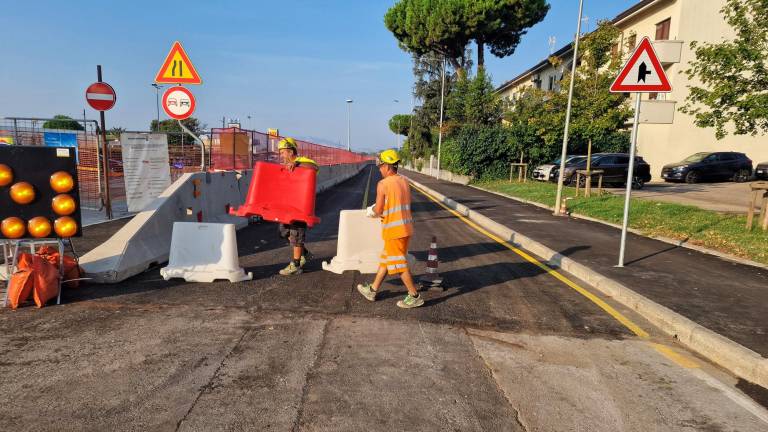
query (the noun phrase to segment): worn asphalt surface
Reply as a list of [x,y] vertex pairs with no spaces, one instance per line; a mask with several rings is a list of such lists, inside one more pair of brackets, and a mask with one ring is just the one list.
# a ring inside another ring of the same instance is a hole
[[[321,270],[321,262],[335,255],[339,210],[361,208],[369,171],[319,195],[317,212],[323,222],[310,232],[308,246],[316,257],[301,276],[283,277],[275,274],[286,264],[290,251],[272,224],[255,224],[237,233],[242,267],[254,273],[254,280],[242,283],[216,282],[211,285],[162,280],[156,268],[115,286],[88,285],[65,292],[62,306],[0,311],[0,430],[145,430],[403,431],[766,431],[768,416],[763,409],[734,389],[735,379],[691,355],[655,331],[651,325],[605,298],[608,303],[651,334],[650,341],[639,338],[590,300],[415,192],[413,207],[417,230],[410,249],[419,260],[415,273],[422,274],[430,237],[437,236],[445,291],[424,291],[425,307],[402,311],[394,304],[406,292],[400,281],[388,281],[381,299],[371,304],[356,293],[355,285],[373,277],[353,272],[338,275]],[[80,254],[100,243],[124,221],[88,227],[75,246]],[[377,175],[374,167],[369,202],[374,198]]]

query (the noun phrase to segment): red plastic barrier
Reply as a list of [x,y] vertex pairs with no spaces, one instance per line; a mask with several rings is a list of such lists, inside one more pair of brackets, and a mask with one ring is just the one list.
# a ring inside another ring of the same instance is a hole
[[315,206],[316,173],[315,169],[298,167],[292,172],[278,164],[259,161],[255,163],[251,182],[245,204],[236,210],[230,208],[230,214],[242,217],[261,216],[264,220],[289,224],[299,221],[304,222],[310,227],[320,222],[320,218],[314,215]]

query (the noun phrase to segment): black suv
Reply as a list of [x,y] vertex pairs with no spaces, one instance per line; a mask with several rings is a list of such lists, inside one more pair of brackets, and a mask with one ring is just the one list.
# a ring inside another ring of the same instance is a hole
[[[591,166],[591,170],[603,170],[603,184],[626,184],[630,159],[629,154],[623,153],[599,153],[592,155]],[[645,183],[651,180],[650,165],[644,161],[642,157],[636,156],[633,177],[633,188],[637,189],[641,189]],[[571,185],[575,184],[577,170],[585,170],[587,164],[586,157],[583,160],[577,163],[567,166],[564,173],[565,183]],[[597,182],[598,178],[594,175],[593,182]]]
[[701,152],[692,155],[677,163],[665,165],[662,170],[662,178],[666,181],[684,181],[688,183],[696,183],[703,180],[717,180],[730,179],[737,182],[744,182],[750,179],[752,174],[752,162],[745,154],[736,152]]
[[768,180],[768,162],[763,162],[759,164],[758,164],[755,170],[755,177],[759,180]]

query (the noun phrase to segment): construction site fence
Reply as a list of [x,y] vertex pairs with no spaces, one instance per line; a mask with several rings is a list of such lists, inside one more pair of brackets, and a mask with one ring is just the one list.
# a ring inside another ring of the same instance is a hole
[[[64,129],[49,127],[53,125],[61,125],[61,119],[35,118],[6,118],[0,120],[0,145],[59,146],[76,148],[79,193],[82,209],[103,210],[105,201],[103,160],[102,155],[102,138],[97,121],[88,119],[71,119]],[[159,133],[167,135],[170,174],[173,182],[186,172],[197,172],[201,170],[202,150],[199,144],[189,135],[182,132],[159,132],[137,131],[139,133]],[[107,133],[107,144],[109,167],[108,174],[111,204],[115,215],[127,214],[127,207],[124,176],[122,147],[120,143],[120,134]]]
[[[102,138],[97,121],[90,119],[69,119],[65,129],[52,128],[61,119],[8,117],[0,120],[0,145],[65,146],[76,148],[78,179],[81,205],[83,209],[103,210],[106,198],[103,185],[104,174],[102,152]],[[137,133],[159,133],[167,135],[169,167],[172,182],[185,173],[202,171],[204,164],[208,170],[238,170],[251,168],[256,161],[278,161],[278,144],[282,137],[238,128],[217,128],[201,135],[205,149],[190,135],[183,132],[130,131]],[[120,135],[128,131],[111,131],[107,136],[109,193],[114,216],[127,215],[127,206],[123,166],[123,157]],[[363,162],[371,157],[341,149],[296,139],[299,155],[313,159],[320,165],[330,165]]]
[[[284,137],[251,130],[236,128],[213,128],[207,138],[206,147],[210,149],[208,153],[208,166],[215,170],[237,170],[251,168],[256,161],[279,161],[278,144]],[[296,140],[298,155],[312,159],[319,165],[331,165],[356,163],[371,159],[371,157],[363,154],[352,152],[345,149],[323,145],[301,140]]]

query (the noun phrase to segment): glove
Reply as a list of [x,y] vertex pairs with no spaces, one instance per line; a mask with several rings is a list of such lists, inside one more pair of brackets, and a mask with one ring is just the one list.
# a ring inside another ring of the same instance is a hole
[[366,208],[366,216],[372,218],[378,217],[374,210],[375,204]]

